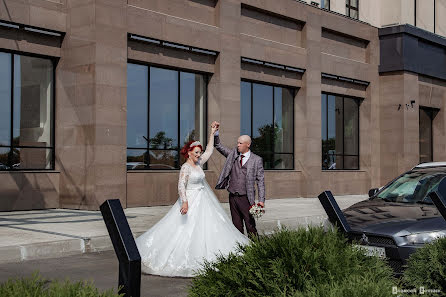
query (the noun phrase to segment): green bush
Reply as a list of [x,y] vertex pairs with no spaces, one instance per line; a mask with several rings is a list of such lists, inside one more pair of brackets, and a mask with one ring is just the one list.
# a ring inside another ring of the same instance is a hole
[[312,297],[320,296],[324,297],[357,296],[390,296],[394,280],[391,269],[381,260],[376,257],[367,257],[360,251],[350,245],[339,231],[333,230],[326,232],[320,227],[311,227],[307,230],[302,228],[295,231],[283,230],[268,236],[263,236],[255,240],[249,245],[240,248],[239,253],[230,255],[226,257],[220,256],[215,263],[205,263],[202,270],[193,281],[189,292],[191,296],[293,296]]
[[0,284],[0,297],[120,297],[124,295],[115,293],[113,289],[111,289],[101,293],[91,282],[75,282],[71,283],[70,281],[66,280],[62,282],[58,281],[50,281],[43,279],[36,273],[31,278],[23,278],[11,279],[4,283]]
[[443,293],[438,294],[431,292],[425,294],[429,296],[446,296],[446,238],[442,238],[424,246],[418,250],[409,257],[408,266],[403,275],[403,283],[406,289],[416,288],[419,294],[419,288],[422,287],[433,290],[439,290]]

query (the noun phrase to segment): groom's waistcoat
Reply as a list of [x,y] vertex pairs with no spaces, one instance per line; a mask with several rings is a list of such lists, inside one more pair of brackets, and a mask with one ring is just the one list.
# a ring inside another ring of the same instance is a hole
[[229,192],[234,193],[238,192],[241,195],[247,195],[246,184],[247,167],[245,162],[245,166],[240,166],[239,158],[237,158],[232,167],[229,177],[229,185],[227,189]]

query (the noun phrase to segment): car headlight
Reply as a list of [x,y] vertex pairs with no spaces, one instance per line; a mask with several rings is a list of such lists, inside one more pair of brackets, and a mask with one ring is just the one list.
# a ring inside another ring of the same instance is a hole
[[405,235],[406,241],[410,244],[424,244],[429,243],[437,239],[444,237],[446,237],[446,231],[436,231],[434,232],[416,233],[406,236]]

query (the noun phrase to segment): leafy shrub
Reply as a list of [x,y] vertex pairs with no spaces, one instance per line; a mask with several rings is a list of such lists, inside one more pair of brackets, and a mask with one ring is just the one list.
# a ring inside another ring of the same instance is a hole
[[312,297],[320,296],[324,297],[355,296],[391,296],[393,281],[392,270],[381,260],[376,257],[367,257],[358,249],[347,243],[343,235],[337,229],[326,232],[320,227],[311,227],[307,230],[302,228],[295,231],[283,230],[268,236],[263,236],[252,241],[250,245],[239,247],[239,252],[225,257],[221,256],[213,263],[206,262],[202,270],[193,281],[190,291],[190,296],[293,296]]
[[446,292],[446,238],[442,238],[424,246],[425,247],[420,248],[409,257],[408,266],[403,275],[403,283],[406,289],[410,289],[415,288],[419,294],[420,287],[424,287],[425,289],[436,290],[440,290],[440,293],[430,292],[425,294],[429,296],[445,296]]
[[23,278],[11,279],[0,285],[0,297],[120,297],[124,295],[115,293],[113,289],[111,289],[101,293],[91,282],[75,282],[71,283],[70,281],[66,280],[62,282],[58,281],[53,281],[53,282],[43,279],[36,273],[31,278]]

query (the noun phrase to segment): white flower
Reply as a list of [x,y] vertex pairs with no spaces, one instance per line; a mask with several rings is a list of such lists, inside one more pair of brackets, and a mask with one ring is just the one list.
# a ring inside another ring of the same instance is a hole
[[254,204],[256,205],[252,205],[249,211],[252,216],[257,219],[261,217],[265,212],[265,208],[259,204]]

